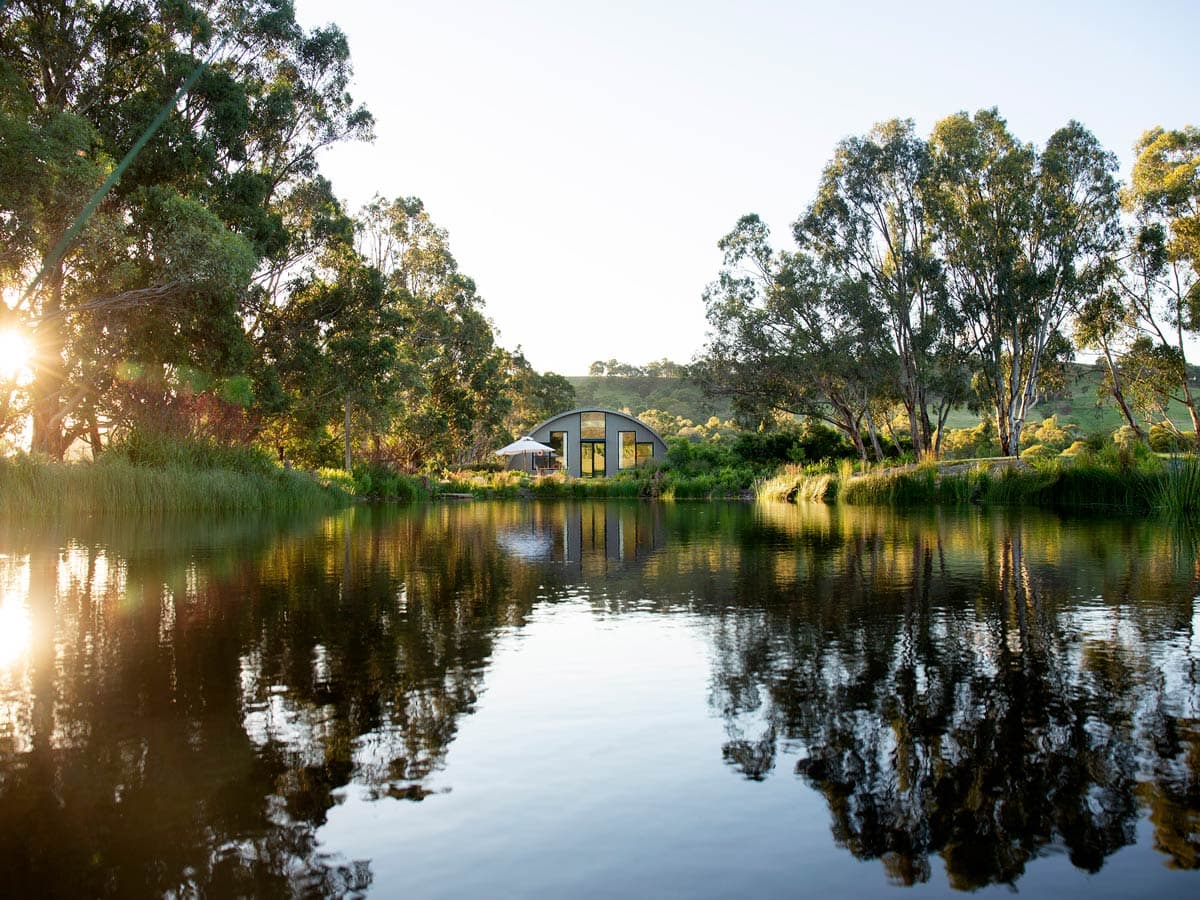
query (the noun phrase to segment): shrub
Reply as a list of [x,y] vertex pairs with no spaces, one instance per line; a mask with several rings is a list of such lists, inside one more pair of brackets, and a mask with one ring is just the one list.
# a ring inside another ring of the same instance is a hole
[[1055,449],[1043,444],[1034,444],[1021,451],[1020,457],[1025,460],[1049,459],[1056,455]]
[[801,461],[807,457],[801,432],[797,427],[781,430],[744,432],[737,437],[733,444],[733,452],[742,460],[753,465],[765,467]]
[[986,420],[971,428],[948,430],[942,439],[941,448],[944,456],[953,459],[971,458],[998,455],[1000,447],[997,440],[995,426],[990,420]]
[[428,491],[424,482],[416,477],[408,475],[381,463],[360,463],[353,468],[352,481],[355,487],[354,491],[357,495],[377,499],[392,500],[410,502],[428,497]]
[[1163,453],[1175,453],[1195,449],[1196,445],[1195,434],[1182,433],[1169,422],[1151,424],[1149,431],[1148,440],[1150,448],[1156,452]]
[[1112,433],[1112,441],[1116,446],[1128,448],[1140,443],[1136,432],[1130,425],[1122,425]]
[[1076,439],[1080,433],[1078,427],[1070,423],[1059,423],[1057,417],[1053,415],[1044,419],[1040,425],[1031,430],[1031,436],[1036,442],[1054,449],[1062,449]]

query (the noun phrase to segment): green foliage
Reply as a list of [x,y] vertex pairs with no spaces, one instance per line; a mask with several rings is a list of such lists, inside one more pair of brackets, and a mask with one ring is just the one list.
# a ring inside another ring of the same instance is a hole
[[995,416],[1002,453],[1011,454],[1020,446],[1022,425],[1039,390],[1046,388],[1045,377],[1070,353],[1070,345],[1059,329],[1077,301],[1094,293],[1120,240],[1115,160],[1082,125],[1072,121],[1052,135],[1041,152],[1014,139],[996,109],[951,116],[936,124],[931,142],[937,188],[931,206],[956,308],[970,327],[978,368],[979,399]]
[[780,414],[802,414],[822,419],[842,431],[865,460],[867,451],[860,434],[870,401],[880,396],[880,387],[897,368],[885,329],[886,312],[873,304],[867,283],[817,254],[777,252],[769,244],[769,230],[757,215],[746,215],[719,243],[725,259],[717,280],[705,290],[705,305],[711,334],[698,375],[709,391],[734,398],[736,411],[744,421],[772,420]]
[[277,510],[330,509],[347,503],[348,495],[335,486],[327,485],[301,472],[279,469],[260,471],[187,466],[185,453],[162,465],[136,465],[124,454],[110,453],[95,463],[57,463],[24,454],[9,458],[0,458],[0,512],[11,517],[48,516],[60,514],[105,515],[147,514],[188,511],[249,512]]
[[354,495],[370,499],[409,502],[429,498],[430,494],[422,480],[378,463],[356,465],[353,470],[351,480]]
[[[99,421],[137,421],[153,402],[172,403],[168,391],[130,393],[116,372],[131,361],[165,384],[172,369],[187,365],[222,377],[249,376],[263,310],[286,300],[284,275],[322,243],[323,218],[294,214],[317,183],[316,150],[341,140],[369,137],[372,117],[349,96],[350,64],[345,37],[332,25],[307,32],[297,24],[290,4],[221,0],[206,4],[31,3],[14,0],[0,19],[0,169],[1,275],[6,282],[32,288],[21,311],[35,321],[40,353],[28,397],[34,449],[59,459],[76,436],[97,430]],[[130,145],[141,149],[97,208],[88,201]],[[260,372],[261,397],[270,397],[270,376]],[[185,85],[190,86],[181,102],[165,102]],[[51,250],[63,234],[74,235],[61,250]]]
[[854,450],[835,430],[820,422],[809,419],[796,426],[768,430],[746,431],[738,435],[733,444],[734,455],[751,465],[766,468],[789,463],[813,462],[850,456],[854,455]]
[[882,313],[882,325],[896,369],[879,371],[873,394],[878,400],[890,394],[911,411],[909,433],[918,457],[933,448],[933,420],[965,397],[968,382],[963,349],[954,339],[961,331],[958,310],[950,303],[941,263],[936,254],[932,222],[925,206],[936,198],[936,181],[928,142],[917,136],[912,120],[893,120],[875,125],[866,135],[841,140],[824,170],[815,201],[792,228],[799,247],[814,254],[835,271],[866,286],[872,310]]
[[1000,449],[994,424],[990,419],[986,419],[974,427],[958,429],[949,429],[942,439],[941,445],[944,456],[951,458],[974,458],[999,455]]
[[706,396],[700,382],[687,375],[658,375],[640,374],[629,376],[595,376],[571,377],[567,379],[575,390],[575,405],[581,406],[622,410],[627,409],[644,420],[651,410],[663,417],[653,426],[661,434],[672,431],[669,423],[686,421],[691,424],[706,422],[715,415],[720,420],[729,420],[734,413],[728,400]]
[[1149,428],[1148,442],[1151,449],[1160,453],[1177,453],[1182,451],[1193,450],[1197,447],[1195,434],[1183,434],[1170,422],[1153,423]]
[[1021,459],[1028,461],[1042,460],[1051,458],[1058,454],[1054,448],[1041,444],[1032,444],[1023,449],[1020,455]]
[[1049,416],[1031,430],[1030,436],[1034,441],[1056,450],[1061,450],[1070,444],[1079,436],[1080,432],[1076,425],[1068,423],[1059,423],[1057,416]]
[[538,424],[554,415],[579,406],[575,388],[568,378],[553,372],[537,373],[520,352],[511,354],[506,354],[508,383],[507,392],[510,408],[504,422],[505,434],[514,438],[530,432]]
[[256,476],[272,475],[279,469],[262,449],[246,446],[229,446],[210,441],[182,438],[142,428],[134,428],[102,455],[101,459],[122,457],[135,467],[158,469],[172,468],[201,471],[222,470]]
[[1114,431],[1112,435],[1113,444],[1123,449],[1131,448],[1139,443],[1139,439],[1137,434],[1131,426],[1123,425]]
[[1200,460],[1194,457],[1183,459],[1174,459],[1170,461],[1155,493],[1155,504],[1170,518],[1179,521],[1200,519]]
[[873,473],[850,478],[842,478],[839,488],[838,500],[850,504],[884,504],[898,506],[929,504],[939,502],[936,466],[923,465],[907,471]]

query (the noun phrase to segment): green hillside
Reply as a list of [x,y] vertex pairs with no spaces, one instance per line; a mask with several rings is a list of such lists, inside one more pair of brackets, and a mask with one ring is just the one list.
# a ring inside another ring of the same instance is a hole
[[684,378],[648,376],[574,376],[567,379],[575,389],[578,405],[617,409],[628,409],[635,415],[654,409],[698,423],[703,423],[713,416],[723,420],[733,417],[729,401],[707,399],[697,383]]
[[[567,378],[575,389],[578,405],[629,410],[636,415],[652,409],[700,424],[715,416],[723,421],[732,418],[732,408],[727,400],[706,398],[698,384],[685,378],[649,376],[575,376]],[[1110,432],[1125,423],[1120,413],[1111,400],[1100,397],[1101,372],[1089,364],[1075,364],[1070,367],[1065,388],[1059,393],[1049,396],[1033,408],[1027,420],[1034,424],[1051,415],[1075,425],[1084,433]],[[948,424],[949,428],[969,428],[979,423],[978,415],[963,407],[952,412]],[[1186,409],[1176,402],[1169,410],[1171,418],[1182,431],[1191,431],[1191,424]]]
[[[1092,365],[1075,363],[1069,366],[1066,386],[1062,392],[1051,395],[1034,406],[1027,418],[1027,422],[1034,423],[1050,416],[1056,416],[1060,422],[1068,422],[1075,425],[1085,434],[1110,432],[1125,424],[1125,420],[1109,395],[1101,393],[1103,373]],[[978,415],[965,408],[959,408],[952,413],[947,424],[951,428],[972,427],[979,423]],[[1191,432],[1192,426],[1186,407],[1179,403],[1172,403],[1167,411],[1171,419],[1181,431]]]

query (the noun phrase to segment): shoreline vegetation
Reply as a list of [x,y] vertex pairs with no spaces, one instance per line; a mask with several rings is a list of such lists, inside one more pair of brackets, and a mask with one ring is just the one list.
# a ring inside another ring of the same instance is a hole
[[340,469],[298,470],[281,465],[260,449],[135,433],[93,462],[54,462],[27,453],[0,459],[0,515],[59,514],[209,512],[238,513],[334,509],[365,501],[415,502],[442,499],[565,499],[748,500],[904,507],[972,505],[1037,507],[1062,511],[1103,511],[1118,514],[1160,514],[1179,519],[1200,518],[1200,460],[1193,454],[1154,453],[1143,444],[1114,444],[1097,451],[1081,443],[1061,454],[913,462],[898,458],[885,465],[828,459],[810,464],[757,462],[726,447],[675,440],[663,461],[603,479],[570,478],[561,473],[541,476],[489,466],[445,472],[440,477],[410,475],[381,464],[359,464],[350,472]]
[[0,515],[52,515],[63,514],[213,512],[222,513],[277,512],[339,508],[354,499],[342,487],[308,473],[276,465],[266,453],[250,448],[229,448],[207,443],[149,439],[137,435],[126,443],[101,455],[96,461],[57,462],[26,453],[0,458]]

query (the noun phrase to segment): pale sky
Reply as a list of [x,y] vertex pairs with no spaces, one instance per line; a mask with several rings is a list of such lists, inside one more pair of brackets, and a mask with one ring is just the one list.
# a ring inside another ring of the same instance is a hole
[[577,4],[570,0],[296,1],[297,15],[306,27],[335,21],[348,36],[356,74],[353,92],[376,116],[376,141],[328,150],[321,161],[338,194],[355,210],[373,196],[421,196],[433,220],[446,229],[461,271],[474,278],[504,347],[521,347],[536,369],[583,375],[594,359],[689,361],[705,343],[702,291],[721,266],[716,243],[747,212],[760,213],[780,245],[790,245],[790,224],[803,212],[838,141],[892,117],[912,118],[923,135],[946,114],[997,106],[1017,138],[1040,145],[1070,119],[1078,119],[1130,168],[1132,143],[1149,127],[1198,124],[1200,2],[906,2],[783,3],[764,0]]

